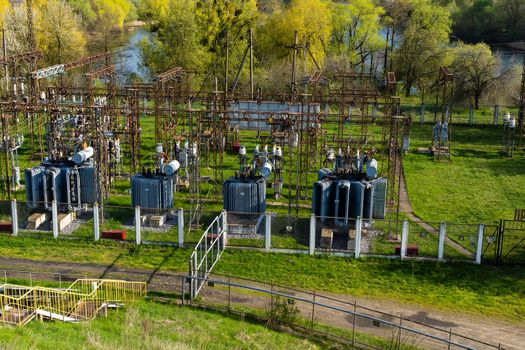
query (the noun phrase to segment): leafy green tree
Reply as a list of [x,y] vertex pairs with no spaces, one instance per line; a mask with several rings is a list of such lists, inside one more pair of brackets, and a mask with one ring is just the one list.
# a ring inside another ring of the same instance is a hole
[[479,102],[482,95],[487,92],[502,75],[498,73],[499,63],[492,53],[488,45],[481,43],[473,45],[465,44],[461,42],[451,49],[453,58],[452,69],[454,73],[455,81],[456,94],[474,98],[474,103],[476,110],[479,106]]
[[494,8],[495,8],[496,20],[501,27],[500,31],[502,32],[502,41],[524,40],[525,36],[525,0],[496,0]]
[[96,30],[102,35],[102,39],[106,50],[108,49],[110,40],[111,40],[113,30],[122,28],[132,9],[132,4],[127,0],[92,0],[92,8],[96,15],[95,26],[96,24]]
[[466,0],[458,9],[454,14],[454,33],[460,38],[468,42],[478,42],[483,40],[488,41],[494,41],[497,36],[498,30],[496,25],[495,12],[493,0]]
[[380,17],[384,12],[383,8],[375,5],[371,0],[356,0],[348,3],[333,3],[331,8],[332,18],[332,31],[330,45],[330,54],[342,55],[346,55],[352,66],[357,66],[365,61],[371,52],[383,47],[384,43],[380,34]]
[[37,40],[39,48],[43,51],[49,63],[53,64],[77,58],[84,54],[86,41],[84,34],[81,28],[81,20],[74,12],[72,7],[66,2],[62,0],[48,0],[39,10],[41,14],[38,21],[36,22]]
[[77,13],[81,16],[83,21],[88,25],[89,25],[93,24],[96,20],[97,15],[93,9],[92,5],[90,0],[68,0],[69,4],[72,6],[76,13]]
[[152,33],[152,38],[142,40],[139,44],[145,66],[149,69],[151,73],[156,74],[176,66],[188,67],[200,69],[208,63],[210,59],[207,50],[201,44],[201,33],[195,15],[195,2],[191,0],[172,0],[164,15],[158,17],[158,21],[156,31]]
[[327,50],[332,32],[330,2],[321,0],[292,0],[288,6],[283,10],[272,13],[272,15],[265,18],[265,22],[260,26],[258,46],[261,61],[270,63],[274,63],[286,58],[291,57],[292,53],[291,47],[294,42],[294,32],[297,31],[298,35],[298,42],[300,45],[307,46],[315,60],[322,66]]
[[409,96],[413,87],[419,82],[426,77],[430,78],[435,78],[435,74],[443,58],[445,50],[448,44],[451,24],[450,16],[446,9],[432,4],[429,0],[415,0],[414,7],[409,17],[407,28],[402,34],[402,39],[401,43],[394,53],[393,59],[396,73],[403,80],[405,95]]

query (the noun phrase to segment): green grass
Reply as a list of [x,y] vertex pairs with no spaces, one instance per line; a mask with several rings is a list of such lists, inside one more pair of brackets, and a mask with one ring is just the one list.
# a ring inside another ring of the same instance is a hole
[[397,302],[412,303],[452,311],[457,311],[487,315],[513,320],[521,320],[525,314],[525,272],[522,268],[514,267],[501,268],[461,263],[442,263],[377,259],[367,259],[359,260],[344,258],[321,256],[290,255],[239,251],[226,251],[215,268],[217,272],[313,290],[347,294],[357,296],[393,300]]
[[520,150],[515,152],[513,159],[508,160],[499,154],[501,143],[501,127],[452,127],[452,154],[451,161],[437,161],[431,156],[414,152],[419,147],[426,147],[430,146],[431,126],[414,124],[411,133],[411,147],[413,151],[403,157],[404,172],[410,199],[414,213],[426,221],[438,222],[443,220],[459,223],[495,223],[501,218],[513,218],[514,208],[525,208],[525,154]]
[[[525,314],[525,272],[523,268],[508,266],[504,267],[480,266],[467,263],[443,263],[378,259],[365,259],[359,260],[337,257],[276,254],[248,251],[226,250],[216,267],[216,272],[314,290],[413,303],[448,310],[470,312],[515,320],[522,319]],[[154,269],[177,272],[187,272],[188,260],[192,250],[167,247],[151,246],[137,247],[114,242],[91,243],[86,241],[41,239],[0,235],[0,254],[5,257],[32,259],[42,261],[93,263],[109,266]]]
[[234,349],[319,349],[330,348],[326,345],[291,335],[270,330],[263,326],[213,312],[209,312],[183,307],[177,307],[144,301],[127,306],[122,310],[110,311],[107,318],[98,318],[93,321],[79,324],[69,324],[57,322],[32,322],[25,327],[15,328],[6,327],[2,329],[1,349],[35,348],[42,349]]
[[134,245],[108,241],[102,241],[97,243],[84,240],[63,239],[55,240],[50,238],[15,237],[1,234],[0,239],[0,256],[16,258],[23,258],[42,261],[89,263],[107,265],[113,264],[118,267],[153,269],[160,268],[178,272],[187,270],[187,263],[191,253],[191,249],[142,245],[138,247]]
[[[439,161],[428,155],[415,153],[416,147],[428,147],[430,143],[431,125],[416,125],[411,130],[411,152],[403,157],[404,172],[410,200],[414,213],[425,221],[430,222],[448,221],[447,236],[471,251],[475,251],[475,237],[478,223],[497,225],[500,219],[513,219],[515,208],[525,208],[525,155],[522,149],[516,149],[513,159],[507,159],[500,154],[502,127],[469,127],[452,126],[451,161]],[[506,236],[504,254],[523,237],[523,231],[514,237],[510,232]],[[523,242],[506,260],[523,261],[525,254],[525,246]],[[470,226],[450,225],[452,223],[472,224]],[[492,234],[493,228],[487,228],[486,236]],[[444,253],[451,252],[450,248]]]

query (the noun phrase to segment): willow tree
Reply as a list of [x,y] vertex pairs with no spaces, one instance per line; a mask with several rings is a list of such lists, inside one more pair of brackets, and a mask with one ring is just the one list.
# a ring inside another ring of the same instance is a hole
[[84,55],[86,41],[81,26],[81,19],[74,13],[73,9],[69,4],[62,0],[48,0],[40,9],[40,19],[36,23],[36,27],[38,47],[43,51],[47,59],[48,63],[53,64],[75,59]]
[[394,52],[393,59],[395,71],[402,80],[404,85],[405,95],[409,96],[413,87],[424,78],[435,79],[436,74],[443,59],[449,40],[449,35],[451,31],[451,21],[448,10],[442,7],[435,5],[429,0],[415,0],[413,3],[413,9],[408,19],[407,27],[402,34],[402,39],[401,43]]
[[295,32],[297,32],[298,44],[303,47],[307,47],[313,59],[308,61],[308,65],[312,68],[314,61],[322,67],[328,47],[332,31],[331,19],[330,2],[321,0],[292,0],[289,5],[282,10],[277,11],[267,18],[267,19],[260,29],[259,38],[259,52],[264,62],[275,62],[292,56]]
[[451,49],[453,61],[452,67],[455,77],[455,86],[458,93],[462,93],[469,97],[473,97],[475,108],[479,108],[479,102],[482,95],[487,92],[504,73],[499,71],[499,63],[497,59],[493,54],[488,45],[481,43],[473,45],[464,44],[460,42]]
[[345,56],[352,67],[355,67],[361,64],[375,51],[383,47],[384,41],[380,34],[380,19],[384,12],[383,8],[374,4],[371,0],[356,0],[346,3],[333,3],[331,7],[332,19],[332,31],[330,43],[330,54]]

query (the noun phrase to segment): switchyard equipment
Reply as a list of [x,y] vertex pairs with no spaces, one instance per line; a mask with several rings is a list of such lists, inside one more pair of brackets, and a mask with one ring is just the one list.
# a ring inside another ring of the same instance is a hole
[[61,159],[46,159],[38,166],[31,168],[25,170],[25,183],[26,197],[29,207],[33,209],[40,209],[51,210],[53,200],[57,203],[59,210],[69,212],[81,210],[85,204],[93,204],[97,201],[98,185],[97,179],[98,175],[97,166],[92,157],[94,152],[92,147],[88,147],[74,154],[73,157],[65,157]]
[[454,91],[454,74],[446,67],[442,66],[440,69],[437,84],[439,89],[436,94],[436,98],[434,116],[434,122],[432,140],[430,148],[431,153],[438,158],[443,157],[450,158],[450,143],[452,119],[452,103]]
[[223,195],[224,209],[232,214],[228,218],[235,233],[256,233],[260,231],[264,218],[264,214],[266,210],[266,183],[269,179],[276,164],[278,164],[277,148],[272,152],[268,152],[268,147],[264,146],[262,151],[259,150],[259,145],[255,146],[252,163],[247,166],[245,147],[241,146],[239,154],[240,171],[234,176],[224,182],[223,187]]
[[[387,194],[387,179],[377,177],[377,162],[373,157],[373,151],[361,156],[358,149],[354,156],[348,151],[343,153],[340,149],[334,159],[334,165],[333,169],[321,168],[318,173],[318,181],[314,183],[312,199],[312,212],[319,217],[323,223],[334,222],[339,226],[349,226],[356,218],[370,219],[374,218],[381,219],[385,217]],[[329,153],[330,158],[333,153]]]
[[503,124],[503,137],[501,151],[502,155],[509,159],[513,157],[513,154],[515,146],[515,141],[517,125],[515,118],[511,117],[511,113],[507,112],[504,117]]
[[[375,147],[378,155],[378,175],[388,178],[387,204],[396,203],[400,166],[399,147],[400,133],[407,131],[399,110],[399,97],[379,95],[376,76],[353,72],[339,72],[331,76],[326,75],[318,68],[314,75],[300,81],[294,76],[291,89],[254,90],[251,80],[249,93],[229,88],[221,90],[217,80],[212,89],[204,82],[196,91],[191,84],[191,70],[178,66],[158,75],[152,84],[117,85],[114,76],[113,54],[108,52],[54,66],[40,69],[28,68],[32,87],[22,100],[11,93],[0,103],[2,139],[6,140],[17,135],[30,135],[31,160],[47,158],[54,161],[76,152],[87,144],[94,148],[93,159],[97,167],[97,201],[102,208],[116,181],[126,181],[132,177],[142,183],[158,181],[160,194],[144,205],[159,208],[169,207],[170,198],[161,193],[173,193],[177,184],[187,186],[190,209],[190,216],[198,219],[205,200],[217,200],[223,183],[224,159],[229,145],[237,153],[245,136],[256,132],[258,143],[263,138],[272,147],[259,149],[261,159],[266,157],[274,175],[270,179],[274,197],[287,203],[290,214],[311,199],[313,177],[322,165],[325,149],[370,148]],[[140,154],[151,146],[145,143],[144,131],[154,125],[155,144],[162,144],[166,157],[155,158],[155,170],[137,174],[147,160]],[[85,86],[71,86],[69,77],[79,67],[88,67],[83,74]],[[179,161],[181,175],[169,176],[159,168],[170,165],[168,159]],[[5,161],[0,163],[5,185],[13,176],[16,166]],[[13,152],[13,146],[1,149],[8,158]],[[5,197],[10,197],[14,186],[5,186]],[[103,84],[92,84],[92,79],[103,79]],[[200,186],[204,180],[211,181],[211,186]],[[259,172],[266,171],[263,161]],[[135,197],[133,205],[141,202]],[[58,76],[62,79],[47,80]],[[25,123],[19,122],[22,115]],[[165,189],[171,185],[172,191]]]
[[[176,189],[179,168],[181,167],[180,159],[186,169],[187,165],[187,158],[181,155],[188,155],[187,146],[183,149],[178,149],[174,153],[169,152],[165,153],[161,143],[157,143],[155,149],[156,153],[155,170],[143,169],[142,173],[131,176],[131,195],[133,207],[139,206],[146,215],[142,215],[151,226],[162,226],[167,219],[168,214],[167,210],[173,208],[174,193]],[[172,157],[176,155],[179,159],[170,159],[170,153]]]

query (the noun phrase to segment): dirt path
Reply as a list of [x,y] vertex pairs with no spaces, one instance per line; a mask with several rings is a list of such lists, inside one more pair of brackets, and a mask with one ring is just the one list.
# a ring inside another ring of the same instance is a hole
[[[399,322],[391,316],[379,314],[366,309],[381,310],[386,313],[394,315],[403,315],[404,319],[422,322],[441,328],[450,329],[457,333],[470,336],[476,339],[495,344],[501,343],[504,349],[519,350],[521,344],[525,344],[525,322],[513,323],[487,317],[446,312],[416,305],[396,303],[391,300],[381,300],[327,293],[322,294],[327,297],[333,297],[336,301],[317,296],[316,301],[352,310],[354,301],[359,305],[357,311],[389,321]],[[12,259],[0,257],[0,281],[4,278],[4,268],[8,278],[29,279],[28,273],[14,271],[33,271],[30,276],[34,284],[36,280],[50,280],[68,282],[82,277],[101,278],[113,278],[148,282],[148,291],[177,293],[181,292],[181,273],[144,269],[124,268],[107,265],[36,261],[25,259]],[[315,314],[316,321],[352,330],[353,316],[318,308]],[[231,302],[241,306],[265,309],[269,304],[269,297],[256,293],[245,293],[233,289]],[[369,320],[359,318],[356,322],[356,330],[362,333],[369,333],[389,338],[393,333],[392,327],[378,326]],[[227,288],[217,286],[205,286],[202,295],[206,301],[228,304]],[[419,337],[407,339],[427,348],[436,348],[435,343],[430,343]],[[312,295],[299,291],[288,289],[280,289],[285,293],[312,299]],[[311,305],[298,303],[302,316],[311,317]],[[406,325],[418,327],[414,322],[404,321]],[[443,332],[435,331],[434,335],[445,336]],[[269,285],[258,285],[268,289]]]
[[[347,310],[354,310],[354,303],[358,304],[356,312],[374,317],[395,324],[399,324],[399,315],[403,317],[402,325],[447,339],[450,330],[454,333],[469,337],[474,340],[496,345],[501,344],[501,349],[514,350],[521,350],[525,340],[525,321],[516,324],[487,317],[457,313],[453,314],[415,305],[403,304],[398,304],[385,300],[376,300],[329,293],[324,293],[315,297],[317,302]],[[357,317],[354,325],[354,317],[346,313],[319,307],[313,309],[311,304],[304,302],[295,302],[303,318],[311,320],[313,310],[316,322],[330,325],[345,329],[350,332],[355,327],[356,332],[372,334],[388,339],[396,335],[396,328],[382,323],[377,323],[363,317]],[[233,288],[229,292],[226,286],[212,285],[205,286],[201,293],[201,297],[208,302],[227,305],[230,297],[230,304],[238,308],[247,307],[268,310],[272,302],[270,295]],[[402,340],[405,344],[427,349],[445,349],[444,343],[404,331]],[[496,349],[453,334],[451,339],[459,343],[470,346],[476,349]],[[273,287],[273,290],[311,300],[314,295],[282,288]],[[434,328],[421,325],[421,323],[445,330],[443,331]],[[382,310],[385,314],[375,312],[369,309]]]

